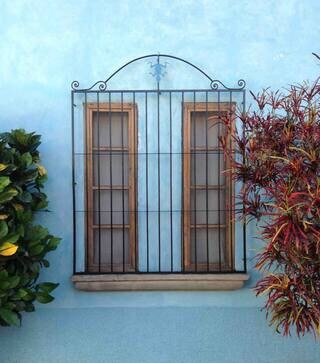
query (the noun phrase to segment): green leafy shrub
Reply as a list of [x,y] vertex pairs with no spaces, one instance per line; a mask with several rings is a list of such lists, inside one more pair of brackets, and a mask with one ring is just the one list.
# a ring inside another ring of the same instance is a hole
[[48,303],[55,299],[49,294],[59,285],[54,283],[37,283],[41,268],[50,266],[45,257],[47,253],[57,248],[60,239],[50,234],[47,229],[39,225],[34,225],[33,221],[35,212],[45,209],[48,203],[46,194],[41,191],[47,178],[47,174],[45,168],[39,164],[40,160],[38,149],[41,136],[34,133],[27,133],[22,129],[0,134],[0,325],[6,326],[11,325],[20,325],[22,311],[30,312],[35,310],[33,302]]

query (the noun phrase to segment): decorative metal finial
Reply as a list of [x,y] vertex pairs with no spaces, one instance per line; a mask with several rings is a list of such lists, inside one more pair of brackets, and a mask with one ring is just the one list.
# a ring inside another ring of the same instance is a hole
[[149,62],[150,66],[152,70],[153,71],[149,73],[156,79],[159,89],[159,85],[162,78],[167,74],[166,69],[168,63],[167,62],[163,63],[160,63],[160,55],[158,55],[157,58],[157,62],[155,63]]

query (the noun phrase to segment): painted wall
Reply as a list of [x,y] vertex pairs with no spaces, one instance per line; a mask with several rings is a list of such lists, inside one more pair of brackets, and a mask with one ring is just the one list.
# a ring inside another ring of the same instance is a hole
[[[256,1],[157,1],[88,1],[9,1],[1,0],[0,5],[0,126],[3,131],[18,127],[35,130],[43,135],[42,156],[50,176],[47,186],[51,213],[41,213],[38,219],[63,239],[61,247],[50,256],[51,268],[43,274],[42,278],[60,282],[55,302],[47,306],[39,306],[34,314],[25,314],[22,328],[0,329],[0,363],[63,362],[224,362],[231,363],[248,362],[311,363],[320,360],[320,347],[310,336],[300,341],[294,338],[286,339],[278,336],[267,326],[260,308],[262,302],[256,299],[250,289],[257,277],[250,267],[251,280],[244,289],[232,292],[163,292],[85,293],[74,290],[70,280],[72,272],[71,136],[70,131],[70,82],[76,78],[86,86],[99,79],[104,79],[116,68],[134,57],[154,52],[171,53],[190,60],[206,70],[209,74],[231,85],[240,77],[246,79],[248,88],[254,91],[270,86],[276,88],[307,79],[314,79],[319,73],[319,67],[311,55],[313,51],[319,52],[320,28],[319,18],[320,4],[317,0]],[[249,258],[259,250],[259,242],[254,239],[255,226],[250,226]]]

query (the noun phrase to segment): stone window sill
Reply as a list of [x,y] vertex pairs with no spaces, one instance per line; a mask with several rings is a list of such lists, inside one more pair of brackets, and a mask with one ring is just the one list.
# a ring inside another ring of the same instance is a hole
[[195,291],[230,290],[234,290],[242,288],[245,281],[249,279],[249,275],[240,273],[230,274],[176,274],[172,273],[168,274],[155,274],[149,273],[147,274],[122,274],[86,275],[84,274],[72,276],[72,280],[76,289],[87,291],[139,291],[174,290]]

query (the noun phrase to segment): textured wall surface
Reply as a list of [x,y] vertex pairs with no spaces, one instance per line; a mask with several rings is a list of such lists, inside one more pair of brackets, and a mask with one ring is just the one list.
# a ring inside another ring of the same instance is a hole
[[[243,290],[231,292],[162,292],[86,293],[74,290],[70,280],[72,272],[71,136],[70,131],[70,82],[76,78],[85,86],[96,80],[104,79],[115,69],[134,57],[154,52],[169,53],[188,59],[231,86],[240,78],[247,80],[247,88],[256,91],[264,87],[276,88],[307,79],[313,80],[319,73],[319,66],[310,52],[319,52],[320,30],[319,16],[320,4],[317,0],[256,1],[180,0],[149,1],[145,0],[104,1],[100,0],[57,1],[12,1],[0,0],[0,131],[21,127],[30,131],[34,130],[43,135],[42,159],[50,175],[46,190],[49,196],[51,213],[39,215],[39,220],[63,238],[60,248],[50,256],[51,267],[41,278],[61,282],[55,293],[56,300],[48,306],[39,306],[35,313],[25,314],[22,328],[0,329],[0,363],[71,362],[132,362],[218,362],[237,363],[246,362],[311,363],[320,360],[320,347],[310,336],[300,341],[295,338],[282,338],[269,329],[260,308],[262,302],[256,299],[250,289],[257,277],[255,272],[250,269],[251,279]],[[253,238],[256,229],[251,225],[248,252],[251,257],[259,250],[259,243]]]

